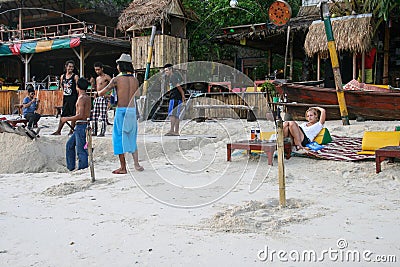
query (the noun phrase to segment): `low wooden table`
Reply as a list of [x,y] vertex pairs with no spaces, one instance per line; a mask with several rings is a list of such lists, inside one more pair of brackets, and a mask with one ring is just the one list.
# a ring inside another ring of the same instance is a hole
[[381,162],[385,160],[387,158],[389,158],[389,162],[393,163],[394,162],[394,158],[400,158],[400,146],[387,146],[376,150],[375,152],[376,168],[376,173],[382,172],[381,171]]
[[[231,154],[234,149],[242,149],[247,150],[250,154],[251,150],[261,150],[265,152],[268,158],[268,165],[273,165],[273,154],[275,151],[277,146],[275,141],[262,141],[242,140],[244,141],[240,141],[233,143],[227,144],[227,161],[231,161]],[[284,144],[285,158],[289,159],[291,155],[291,143],[289,142],[285,142]]]

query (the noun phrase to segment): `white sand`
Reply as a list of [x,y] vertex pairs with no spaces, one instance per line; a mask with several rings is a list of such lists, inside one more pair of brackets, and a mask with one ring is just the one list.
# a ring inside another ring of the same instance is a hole
[[[112,152],[110,126],[105,138],[94,137],[95,153],[96,182],[91,184],[89,170],[68,172],[65,167],[65,144],[68,130],[65,126],[62,136],[50,136],[57,124],[55,117],[42,118],[40,124],[50,127],[42,129],[41,136],[36,142],[13,134],[0,133],[1,154],[0,167],[0,266],[7,266],[163,266],[267,266],[282,266],[282,262],[274,254],[274,260],[260,261],[265,254],[258,253],[267,246],[270,251],[292,251],[315,250],[319,257],[323,250],[338,249],[337,241],[343,237],[349,246],[341,251],[372,251],[371,259],[377,255],[396,255],[398,263],[366,263],[363,259],[358,263],[330,259],[326,254],[324,264],[346,266],[398,266],[400,259],[399,207],[400,203],[400,163],[382,163],[382,173],[375,174],[375,161],[342,162],[293,157],[285,162],[287,208],[279,208],[277,159],[271,169],[266,163],[266,157],[254,158],[238,152],[233,153],[232,162],[226,162],[226,143],[247,138],[251,128],[259,123],[263,131],[273,131],[273,124],[267,121],[249,122],[242,120],[221,120],[202,123],[188,122],[183,126],[181,137],[166,137],[161,134],[168,130],[169,123],[146,122],[140,124],[138,143],[141,163],[146,170],[141,173],[132,171],[132,175],[114,175],[110,172],[118,167],[118,161]],[[365,131],[381,130],[392,131],[400,122],[351,122],[351,126],[342,126],[340,121],[328,121],[326,125],[332,134],[361,137]],[[287,266],[318,266],[322,263],[296,262],[289,259]],[[254,193],[248,193],[264,182]],[[134,164],[129,156],[129,165]]]

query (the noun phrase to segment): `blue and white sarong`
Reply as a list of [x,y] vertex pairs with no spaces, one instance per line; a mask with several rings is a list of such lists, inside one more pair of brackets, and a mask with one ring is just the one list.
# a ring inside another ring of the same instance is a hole
[[126,153],[134,153],[137,149],[137,123],[136,108],[130,107],[117,107],[116,110],[114,121],[112,139],[113,141],[114,155],[118,155]]

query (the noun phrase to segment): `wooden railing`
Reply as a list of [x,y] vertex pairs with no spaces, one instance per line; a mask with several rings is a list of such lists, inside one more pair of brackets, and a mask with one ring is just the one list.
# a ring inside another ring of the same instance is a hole
[[50,38],[75,35],[82,34],[88,34],[95,35],[103,37],[127,40],[130,37],[125,34],[127,33],[122,33],[113,27],[91,23],[81,22],[75,23],[67,23],[61,24],[40,26],[36,27],[26,28],[19,30],[8,30],[0,29],[0,37],[2,42],[19,41],[29,41]]

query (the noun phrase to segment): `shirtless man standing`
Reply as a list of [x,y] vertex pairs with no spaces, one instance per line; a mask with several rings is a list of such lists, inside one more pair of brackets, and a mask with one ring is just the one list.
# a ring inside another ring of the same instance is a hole
[[75,169],[76,161],[76,153],[78,156],[78,169],[83,169],[88,167],[88,152],[84,148],[86,141],[86,136],[87,120],[90,116],[91,108],[91,99],[86,93],[88,86],[88,81],[84,78],[80,77],[77,82],[78,98],[76,104],[76,113],[74,116],[66,117],[62,117],[61,121],[63,124],[69,121],[73,122],[75,125],[74,132],[70,137],[66,144],[66,158],[67,168],[71,171]]
[[114,120],[113,131],[112,137],[113,141],[114,154],[119,156],[120,163],[120,167],[111,173],[118,174],[127,174],[126,162],[124,153],[132,153],[134,161],[134,166],[137,171],[144,171],[143,167],[139,165],[137,145],[137,122],[135,102],[133,100],[133,106],[129,106],[130,102],[138,92],[139,82],[133,75],[132,57],[128,54],[122,54],[119,59],[116,60],[117,68],[119,72],[118,76],[114,77],[106,87],[95,93],[99,96],[103,96],[115,87],[117,93],[115,97],[117,104],[116,112]]
[[[95,98],[93,112],[91,117],[91,121],[94,121],[93,130],[93,136],[97,136],[98,125],[98,121],[102,122],[101,123],[101,128],[100,132],[99,137],[103,137],[106,131],[107,109],[108,101],[106,96],[100,96]],[[111,77],[107,74],[104,73],[103,64],[100,62],[96,62],[94,65],[94,70],[98,76],[96,79],[96,91],[99,91],[109,84]]]

